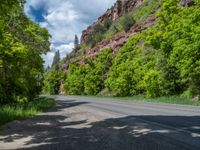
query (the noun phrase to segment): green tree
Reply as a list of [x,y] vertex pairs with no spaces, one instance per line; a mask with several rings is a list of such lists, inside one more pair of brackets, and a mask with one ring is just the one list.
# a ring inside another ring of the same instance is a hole
[[109,29],[112,24],[111,20],[107,17],[105,17],[104,22],[104,27],[107,31]]
[[74,42],[74,48],[76,52],[79,48],[79,40],[77,35],[75,35]]
[[59,66],[58,66],[60,62],[60,54],[59,50],[55,52],[52,64],[51,68],[52,67],[53,68],[54,66],[56,70],[57,69],[58,71]]
[[59,94],[61,81],[63,77],[62,73],[60,72],[62,71],[56,70],[50,70],[46,72],[44,76],[45,77],[43,90],[44,90],[45,93],[53,95]]
[[40,92],[41,88],[42,77],[43,69],[43,60],[41,57],[41,55],[49,51],[49,45],[50,47],[49,38],[50,36],[47,30],[32,22],[30,19],[25,16],[23,8],[24,2],[23,0],[6,0],[0,3],[0,9],[0,68],[0,72],[1,76],[0,81],[0,103],[6,103],[19,101],[24,100],[30,100],[34,98]]
[[105,88],[104,82],[107,77],[107,73],[112,63],[111,61],[112,59],[112,50],[110,49],[105,49],[105,50],[96,56],[92,59],[87,59],[85,60],[86,64],[84,65],[77,64],[76,62],[71,63],[68,71],[67,74],[65,82],[65,90],[66,94],[77,95],[85,95],[83,94],[90,95],[94,95],[98,94],[101,90]]

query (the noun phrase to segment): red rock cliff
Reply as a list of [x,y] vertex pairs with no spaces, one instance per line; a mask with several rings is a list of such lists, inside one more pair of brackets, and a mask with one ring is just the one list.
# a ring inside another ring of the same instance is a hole
[[102,24],[103,23],[105,18],[108,18],[113,22],[123,15],[128,12],[130,12],[134,9],[141,5],[142,4],[144,0],[117,0],[117,1],[112,8],[108,9],[103,15],[99,17],[97,21],[95,22],[85,30],[82,33],[81,39],[81,43],[83,43],[88,39],[89,35],[91,35],[93,31],[94,26],[98,24]]

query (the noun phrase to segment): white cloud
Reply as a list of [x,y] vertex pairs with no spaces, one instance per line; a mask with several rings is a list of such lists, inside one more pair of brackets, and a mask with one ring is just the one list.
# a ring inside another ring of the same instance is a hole
[[46,55],[42,55],[42,56],[45,61],[45,67],[50,66],[51,66],[54,55],[54,52],[50,52]]
[[[106,11],[107,8],[111,7],[111,5],[117,0],[26,0],[25,11],[25,12],[30,18],[36,22],[42,27],[43,27],[47,28],[52,36],[51,43],[52,41],[51,52],[47,54],[44,58],[46,62],[46,66],[51,64],[51,63],[55,50],[60,50],[62,57],[67,55],[65,54],[68,53],[73,49],[73,42],[75,34],[77,34],[80,38],[82,30],[84,29],[98,18],[102,13]],[[43,16],[43,21],[37,22],[37,18],[39,14],[33,14],[32,9],[37,10],[41,10],[42,8],[42,11],[40,15]]]

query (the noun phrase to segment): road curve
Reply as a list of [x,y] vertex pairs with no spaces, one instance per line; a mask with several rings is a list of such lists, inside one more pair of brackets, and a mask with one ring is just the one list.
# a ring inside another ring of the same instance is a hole
[[3,127],[3,132],[0,131],[0,150],[9,149],[46,150],[62,149],[71,150],[200,150],[200,107],[177,105],[135,102],[119,100],[95,98],[90,97],[66,96],[51,96],[56,99],[57,106],[49,111],[34,118],[19,122],[10,123]]

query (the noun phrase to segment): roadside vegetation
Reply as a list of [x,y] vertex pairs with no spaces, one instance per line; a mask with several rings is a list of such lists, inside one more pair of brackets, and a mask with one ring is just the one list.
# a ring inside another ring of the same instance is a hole
[[47,110],[55,105],[55,101],[52,99],[45,98],[43,97],[44,98],[39,98],[35,99],[32,101],[24,103],[20,103],[1,105],[0,108],[0,126],[8,122],[10,122],[16,120],[21,120],[29,118],[34,116],[41,112],[47,111]]
[[24,13],[24,0],[5,0],[1,1],[0,8],[0,125],[15,120],[28,118],[33,116],[42,111],[46,110],[54,105],[53,100],[48,100],[44,98],[35,99],[40,93],[42,89],[43,81],[43,75],[44,71],[42,55],[48,53],[50,44],[49,41],[50,35],[46,29],[41,27],[37,24],[31,21]]
[[[199,1],[196,0],[194,5],[190,7],[182,7],[178,5],[179,0],[170,0],[162,3],[161,11],[157,12],[158,21],[156,25],[148,29],[137,35],[132,36],[120,50],[111,60],[109,64],[105,63],[108,57],[104,57],[100,60],[94,57],[93,58],[93,64],[89,61],[85,60],[86,64],[84,65],[78,65],[75,61],[71,64],[68,70],[65,83],[66,83],[65,89],[67,94],[78,95],[76,94],[85,95],[97,95],[98,93],[104,93],[104,95],[121,96],[129,96],[144,95],[152,98],[178,95],[180,98],[193,99],[199,100],[200,90],[200,56],[199,49],[200,45],[199,41],[200,37],[200,32],[199,27],[200,23],[198,18],[200,17]],[[102,68],[109,68],[105,71],[99,70],[99,74],[92,72],[96,69],[88,70],[87,68],[91,65],[95,68],[99,67],[99,63],[106,65]],[[87,86],[92,86],[94,92],[86,92]],[[92,82],[88,82],[89,79],[93,79]],[[159,2],[157,6],[161,5],[159,0]],[[68,84],[72,82],[74,84]],[[96,83],[102,83],[100,84],[94,84]],[[102,55],[103,53],[98,54]]]
[[159,19],[157,24],[153,27],[137,35],[130,38],[125,45],[116,56],[113,61],[113,64],[108,73],[108,77],[106,81],[106,86],[110,92],[117,96],[130,96],[142,94],[146,95],[148,97],[157,97],[175,95],[179,95],[186,98],[198,97],[200,93],[200,65],[199,48],[200,44],[198,41],[200,34],[199,26],[200,22],[198,18],[200,13],[199,5],[184,8],[176,5],[180,1],[168,1],[163,3],[162,11],[158,15]]
[[[95,95],[121,97],[130,97],[134,99],[139,95],[144,95],[144,97],[139,100],[158,102],[184,104],[199,105],[200,97],[200,41],[199,43],[200,35],[200,8],[199,10],[200,0],[194,0],[193,6],[185,7],[179,5],[180,0],[170,0],[166,1],[158,0],[153,0],[151,1],[145,1],[145,3],[130,13],[123,16],[116,22],[112,23],[107,20],[100,28],[106,28],[106,33],[103,29],[91,36],[104,36],[99,39],[105,39],[105,35],[110,33],[110,29],[116,26],[119,30],[119,26],[129,28],[136,23],[144,21],[149,16],[156,15],[157,19],[157,23],[153,26],[145,30],[140,33],[129,38],[124,46],[114,55],[113,54],[110,48],[102,50],[99,54],[91,58],[85,58],[83,64],[79,64],[81,57],[75,57],[74,61],[72,61],[63,75],[64,89],[66,94],[71,95]],[[91,43],[84,43],[86,48]],[[127,29],[122,27],[119,31]],[[134,19],[130,22],[130,17]]]
[[78,65],[76,61],[70,64],[70,65],[66,78],[67,79],[65,82],[65,90],[66,94],[73,95],[96,95],[102,90],[106,87],[105,86],[104,82],[107,77],[106,74],[108,72],[109,68],[112,64],[112,50],[110,49],[106,49],[94,57],[93,58],[85,59],[86,65]]
[[200,106],[200,101],[193,99],[183,98],[179,96],[170,96],[168,97],[166,96],[153,98],[147,97],[144,95],[129,96],[123,97],[118,97],[98,95],[96,96],[83,96],[81,97],[92,98],[96,98],[96,100],[120,100],[136,102],[158,103],[169,104],[174,104],[185,105]]
[[44,71],[43,66],[43,60],[41,55],[47,53],[50,45],[49,40],[50,36],[48,32],[45,28],[42,28],[38,25],[30,20],[24,13],[24,0],[3,0],[0,5],[0,104],[6,104],[16,102],[29,101],[35,98],[40,92],[42,88],[42,82],[43,78],[42,75]]

